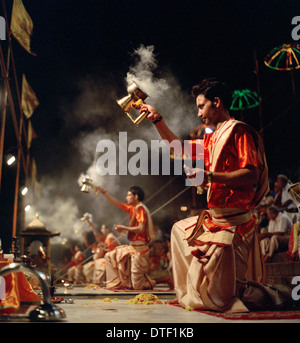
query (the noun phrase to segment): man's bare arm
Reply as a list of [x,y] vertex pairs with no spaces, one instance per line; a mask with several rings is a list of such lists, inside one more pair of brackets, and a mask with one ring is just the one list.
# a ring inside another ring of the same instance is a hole
[[[231,172],[227,173],[221,172],[213,172],[212,177],[212,182],[221,183],[230,186],[241,186],[247,184],[255,184],[258,182],[259,178],[259,170],[256,168],[252,166],[245,166],[247,167]],[[207,178],[207,171],[206,173],[206,180]]]
[[170,130],[162,118],[156,124],[155,121],[157,120],[162,117],[161,116],[156,109],[152,106],[148,104],[143,104],[140,110],[140,114],[141,113],[145,111],[148,111],[149,113],[146,118],[151,121],[155,123],[155,126],[157,130],[163,139],[167,140],[170,143],[175,140],[177,140],[182,141]]
[[120,207],[120,202],[115,198],[109,194],[106,190],[99,186],[96,187],[96,192],[98,192],[102,193],[107,200],[113,205],[116,207]]
[[124,230],[126,230],[130,232],[137,233],[143,232],[143,231],[145,228],[145,224],[141,223],[139,223],[138,226],[132,227],[127,226],[123,225],[114,225],[114,226],[116,230],[116,231],[121,232]]
[[[219,183],[224,184],[230,186],[241,186],[247,184],[256,184],[259,179],[259,169],[249,165],[244,168],[231,172],[225,173],[227,172],[213,172],[211,176],[211,183]],[[208,174],[211,172],[201,169],[189,169],[191,170],[187,173],[187,177],[191,179],[195,178],[196,174],[202,172],[204,176],[203,181],[204,185],[208,183]]]

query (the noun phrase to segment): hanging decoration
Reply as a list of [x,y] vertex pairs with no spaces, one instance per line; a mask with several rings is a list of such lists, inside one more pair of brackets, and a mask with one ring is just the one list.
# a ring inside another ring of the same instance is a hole
[[241,111],[247,110],[258,106],[261,100],[256,92],[248,89],[243,89],[245,90],[234,90],[232,97],[232,101],[231,105],[230,110]]
[[272,69],[279,71],[289,71],[291,74],[292,87],[293,95],[296,96],[294,76],[294,71],[300,68],[300,61],[299,63],[300,55],[300,44],[294,43],[289,44],[284,44],[280,46],[274,48],[265,58],[264,62],[266,66]]
[[273,48],[271,52],[266,56],[264,62],[266,66],[272,69],[280,71],[289,71],[294,70],[300,68],[300,61],[299,63],[300,55],[300,44],[292,43],[290,44],[284,44],[280,46]]

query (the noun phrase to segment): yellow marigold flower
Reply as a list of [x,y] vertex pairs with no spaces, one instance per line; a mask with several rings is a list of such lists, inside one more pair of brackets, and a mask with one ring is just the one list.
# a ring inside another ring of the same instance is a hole
[[188,306],[185,308],[186,309],[184,310],[189,312],[190,311],[194,311],[194,308],[192,306]]
[[104,302],[111,302],[113,301],[109,298],[104,298],[104,299],[100,301]]
[[144,304],[148,305],[155,304],[163,304],[163,302],[155,295],[148,293],[141,293],[137,295],[132,299],[131,299],[126,303],[131,304]]

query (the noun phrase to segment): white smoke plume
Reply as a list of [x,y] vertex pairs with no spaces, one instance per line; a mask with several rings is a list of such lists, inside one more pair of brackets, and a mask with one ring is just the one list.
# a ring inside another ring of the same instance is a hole
[[[116,102],[118,98],[126,95],[126,88],[123,95],[118,96],[112,80],[97,80],[87,78],[79,84],[79,94],[77,98],[72,104],[68,104],[62,109],[68,131],[75,133],[72,143],[72,151],[64,169],[58,177],[51,175],[41,180],[41,197],[26,215],[27,224],[34,219],[36,211],[48,230],[61,232],[60,239],[78,239],[82,241],[82,232],[88,229],[79,221],[84,212],[92,213],[95,222],[98,227],[103,223],[111,227],[115,224],[128,222],[128,215],[113,207],[103,196],[95,197],[95,193],[85,194],[80,192],[80,181],[83,174],[91,177],[94,183],[103,187],[120,201],[125,201],[125,196],[129,187],[133,185],[139,185],[145,190],[146,198],[161,188],[169,178],[164,179],[158,176],[144,175],[131,176],[109,175],[101,176],[97,173],[96,166],[97,159],[96,146],[99,141],[105,139],[113,140],[117,145],[119,152],[127,148],[119,145],[118,139],[120,130],[128,133],[128,141],[136,139],[142,139],[149,143],[151,139],[161,139],[151,122],[144,120],[137,128],[123,112]],[[196,109],[193,100],[190,95],[183,92],[175,76],[166,70],[162,71],[158,70],[158,65],[153,46],[146,47],[142,45],[133,52],[134,61],[123,80],[127,86],[134,80],[149,96],[145,102],[154,105],[164,117],[167,124],[180,138],[187,137],[189,132],[196,124]],[[166,191],[158,194],[150,211],[154,210],[171,197]],[[159,215],[167,213],[165,209]]]
[[[134,81],[150,96],[145,101],[156,107],[156,108],[164,118],[168,126],[181,138],[181,135],[187,135],[190,129],[195,126],[195,119],[197,111],[193,100],[190,95],[184,93],[174,75],[167,71],[160,73],[157,72],[158,63],[154,51],[155,47],[142,45],[133,52],[136,63],[130,67],[126,77],[127,86],[129,85]],[[159,78],[156,74],[162,75]]]
[[58,193],[59,186],[47,178],[47,179],[42,180],[42,190],[39,199],[32,204],[30,210],[26,213],[27,225],[38,215],[39,220],[45,225],[47,230],[53,233],[57,231],[61,233],[59,237],[51,238],[51,243],[63,242],[66,239],[82,240],[82,233],[85,229],[80,220],[80,214],[76,199],[65,194]]

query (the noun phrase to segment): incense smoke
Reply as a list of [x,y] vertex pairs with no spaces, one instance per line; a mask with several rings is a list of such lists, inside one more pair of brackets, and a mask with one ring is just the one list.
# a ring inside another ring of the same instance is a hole
[[[167,71],[164,72],[159,78],[155,76],[155,74],[158,64],[154,52],[154,46],[150,46],[146,47],[142,45],[132,53],[136,60],[136,63],[130,67],[126,77],[127,86],[135,80],[138,84],[149,96],[146,100],[149,104],[153,105],[163,116],[170,129],[181,138],[182,135],[187,135],[195,125],[195,119],[196,111],[194,102],[189,94],[184,93],[174,75]],[[153,131],[150,136],[153,140]]]
[[[115,208],[110,204],[102,196],[96,197],[94,193],[86,194],[80,192],[80,181],[83,175],[89,175],[95,184],[102,186],[112,195],[121,201],[125,201],[125,196],[129,187],[133,185],[140,185],[145,191],[146,199],[161,188],[171,178],[156,176],[131,176],[109,175],[99,176],[96,170],[97,155],[96,150],[97,143],[101,140],[106,139],[112,140],[117,144],[119,153],[128,147],[119,146],[118,138],[120,130],[127,132],[128,140],[143,139],[150,146],[151,139],[161,139],[152,124],[145,119],[137,128],[123,112],[116,102],[118,98],[126,95],[126,88],[133,80],[137,82],[141,89],[149,95],[146,102],[156,107],[168,125],[180,138],[187,137],[189,132],[196,124],[196,109],[193,100],[190,95],[183,92],[176,78],[168,71],[159,71],[153,45],[146,47],[142,45],[132,53],[134,61],[123,80],[124,84],[123,94],[118,94],[112,80],[106,80],[87,78],[78,84],[79,95],[72,104],[67,103],[61,110],[69,134],[74,136],[71,143],[72,148],[64,170],[52,175],[45,177],[41,180],[41,196],[26,215],[27,224],[35,218],[35,213],[39,213],[39,217],[49,231],[60,231],[61,235],[53,240],[57,243],[65,239],[76,239],[83,242],[82,233],[89,229],[86,225],[79,221],[84,212],[92,213],[96,225],[100,227],[103,222],[111,228],[115,223],[128,223],[128,215]],[[153,211],[170,198],[170,193],[163,191],[147,206]],[[164,209],[157,214],[156,218],[168,215],[168,210]],[[182,182],[181,189],[185,186]],[[172,221],[170,217],[170,228]]]

